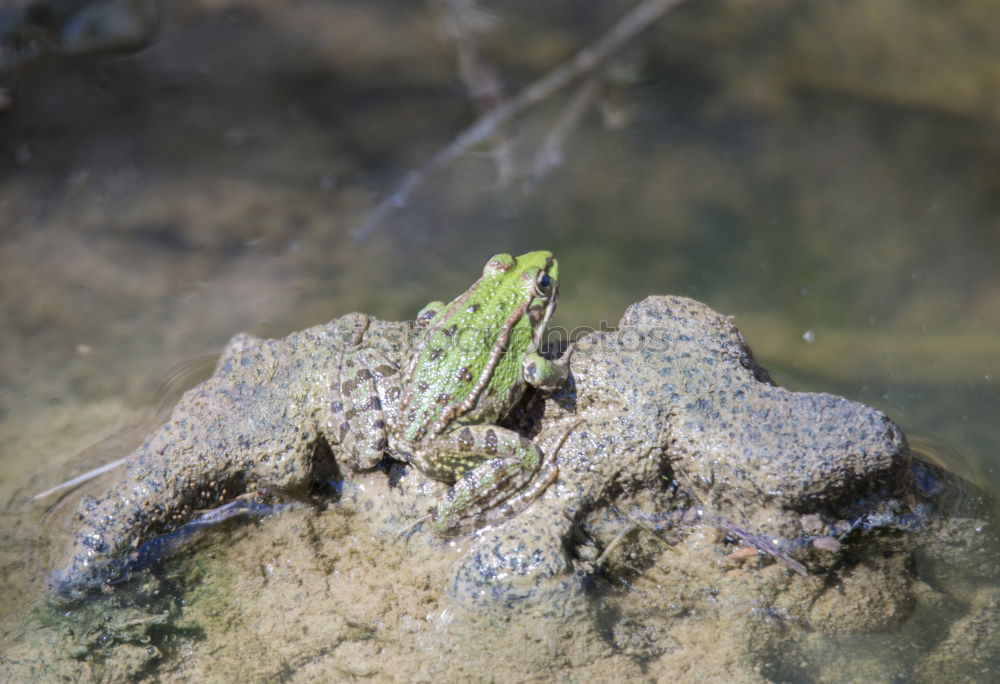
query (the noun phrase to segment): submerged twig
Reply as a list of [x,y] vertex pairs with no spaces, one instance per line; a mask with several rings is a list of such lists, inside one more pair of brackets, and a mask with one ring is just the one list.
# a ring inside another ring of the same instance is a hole
[[616,535],[605,547],[594,562],[594,566],[599,567],[614,548],[616,548],[627,535],[635,529],[639,529],[637,525],[633,524],[630,524]]
[[748,544],[759,551],[770,555],[784,564],[802,577],[808,577],[808,572],[804,565],[795,560],[769,541],[755,534],[751,533],[721,517],[712,515],[709,519],[712,525],[727,532],[740,537]]
[[429,513],[404,526],[397,531],[398,536],[402,537],[413,530],[419,525],[425,521],[432,518],[432,514]]
[[682,3],[685,0],[644,0],[630,11],[596,42],[580,51],[570,59],[523,89],[515,96],[499,105],[463,131],[450,143],[435,154],[428,162],[406,175],[393,192],[377,204],[365,222],[354,229],[351,235],[358,240],[366,239],[373,233],[384,218],[396,209],[405,206],[411,194],[431,174],[449,165],[470,148],[491,138],[502,125],[603,63],[637,34],[651,25],[667,11]]
[[662,538],[656,530],[638,520],[627,511],[615,506],[615,510],[626,518],[637,528],[646,532],[664,545],[670,550],[675,553],[680,553],[675,545]]
[[[457,65],[457,72],[478,115],[486,115],[502,103],[506,97],[505,90],[497,71],[483,56],[477,46],[475,36],[490,26],[486,16],[473,0],[437,0],[432,5],[441,4],[441,24],[444,34],[454,47]],[[495,135],[491,151],[496,165],[499,182],[503,186],[507,185],[514,174],[514,165],[510,147]]]
[[552,171],[562,165],[564,161],[562,149],[567,138],[579,123],[584,114],[588,110],[602,90],[600,79],[590,76],[579,86],[564,108],[556,122],[551,128],[535,158],[532,171],[531,186],[536,185],[546,178]]
[[29,497],[28,502],[33,503],[65,489],[68,489],[84,483],[120,466],[125,463],[126,458],[121,458],[89,471],[44,491]]
[[684,476],[690,486],[689,492],[702,506],[702,516],[706,523],[710,524],[717,528],[741,538],[760,552],[770,555],[801,576],[808,577],[808,572],[805,566],[791,557],[775,545],[760,536],[741,528],[719,515],[711,512],[699,495],[690,476],[675,464],[674,470]]

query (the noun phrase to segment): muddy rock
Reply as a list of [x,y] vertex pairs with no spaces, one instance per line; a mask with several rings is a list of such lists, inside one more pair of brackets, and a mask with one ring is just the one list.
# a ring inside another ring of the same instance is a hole
[[[905,487],[910,457],[901,431],[879,411],[831,395],[789,392],[770,383],[731,322],[698,302],[678,297],[652,297],[628,308],[617,330],[592,333],[579,342],[568,386],[546,398],[527,428],[559,463],[560,478],[526,515],[478,534],[473,548],[456,570],[452,593],[469,601],[514,601],[532,597],[545,586],[558,593],[572,583],[572,535],[602,547],[613,530],[596,522],[610,507],[631,504],[656,517],[658,527],[677,527],[678,515],[698,504],[702,513],[775,537],[802,537],[799,512],[823,513],[833,527],[841,509]],[[83,523],[55,586],[64,597],[105,590],[130,576],[145,545],[188,521],[195,513],[249,494],[304,500],[313,488],[332,481],[360,482],[387,477],[385,470],[361,475],[339,467],[328,397],[330,371],[342,349],[360,339],[396,360],[404,359],[412,331],[410,324],[376,321],[354,314],[277,340],[262,340],[239,334],[227,347],[212,378],[186,394],[169,421],[131,456],[119,483],[102,497],[84,499],[77,514]],[[443,486],[399,465],[392,493],[396,513],[385,512],[382,525],[402,524],[424,515]],[[766,518],[768,528],[753,527]]]
[[[329,368],[336,351],[349,343],[355,329],[366,321],[363,316],[349,315],[335,322],[296,333],[282,340],[262,340],[239,334],[227,346],[212,378],[187,392],[168,421],[130,456],[120,481],[101,498],[85,497],[77,514],[83,525],[76,536],[69,563],[56,577],[57,590],[66,595],[80,595],[126,578],[130,571],[129,555],[159,535],[171,532],[192,518],[195,511],[217,507],[250,492],[269,492],[294,498],[306,496],[309,484],[334,476],[336,465],[323,435],[328,415]],[[391,340],[393,335],[380,335],[383,323],[372,324],[374,338]],[[393,325],[392,330],[403,334],[407,326]]]

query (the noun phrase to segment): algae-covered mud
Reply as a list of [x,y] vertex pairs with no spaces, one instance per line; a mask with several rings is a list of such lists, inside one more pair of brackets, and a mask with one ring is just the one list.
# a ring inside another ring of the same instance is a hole
[[[761,681],[819,671],[832,678],[863,672],[922,678],[941,672],[995,667],[995,542],[988,512],[974,495],[958,506],[948,502],[967,487],[936,467],[914,459],[900,430],[879,411],[832,395],[789,392],[769,382],[730,320],[685,297],[651,297],[630,307],[616,328],[580,338],[567,387],[529,398],[508,422],[527,433],[558,463],[559,478],[536,502],[513,519],[466,536],[442,538],[427,525],[426,514],[446,487],[405,464],[389,461],[372,473],[349,469],[330,402],[330,369],[347,345],[361,344],[400,362],[412,347],[413,324],[378,321],[356,313],[275,341],[240,335],[228,345],[212,378],[186,393],[168,422],[132,454],[108,491],[80,502],[76,533],[25,638],[8,652],[12,676],[127,678],[167,673],[185,677],[320,678],[327,674],[391,679],[476,677],[508,682],[572,670],[584,678],[689,676]],[[873,661],[828,655],[887,629],[925,631],[929,611],[943,647],[932,654],[898,651]],[[184,550],[176,541],[195,518],[215,540],[211,553],[197,539]],[[240,525],[219,514],[215,524],[198,511],[219,506],[265,519]],[[955,562],[976,568],[959,586],[931,578],[951,576]],[[499,674],[492,663],[497,647],[520,654]]]

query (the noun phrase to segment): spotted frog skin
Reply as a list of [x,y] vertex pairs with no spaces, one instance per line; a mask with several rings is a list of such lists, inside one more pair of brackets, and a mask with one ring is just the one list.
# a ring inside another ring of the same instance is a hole
[[501,253],[488,260],[478,281],[450,303],[432,302],[417,315],[422,331],[402,369],[379,351],[359,344],[343,353],[331,382],[331,406],[341,443],[357,470],[373,469],[387,453],[409,463],[429,477],[453,485],[431,514],[435,529],[442,534],[462,532],[512,516],[533,502],[557,476],[557,465],[530,440],[516,432],[496,425],[520,398],[527,385],[549,390],[559,388],[568,376],[570,348],[555,362],[538,353],[556,303],[558,289],[558,263],[549,251],[536,251],[516,257]]

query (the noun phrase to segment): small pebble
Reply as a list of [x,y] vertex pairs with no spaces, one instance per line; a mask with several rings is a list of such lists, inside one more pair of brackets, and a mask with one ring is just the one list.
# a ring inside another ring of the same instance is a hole
[[836,538],[828,536],[820,537],[813,539],[812,544],[815,549],[831,552],[836,552],[841,549],[842,545]]

